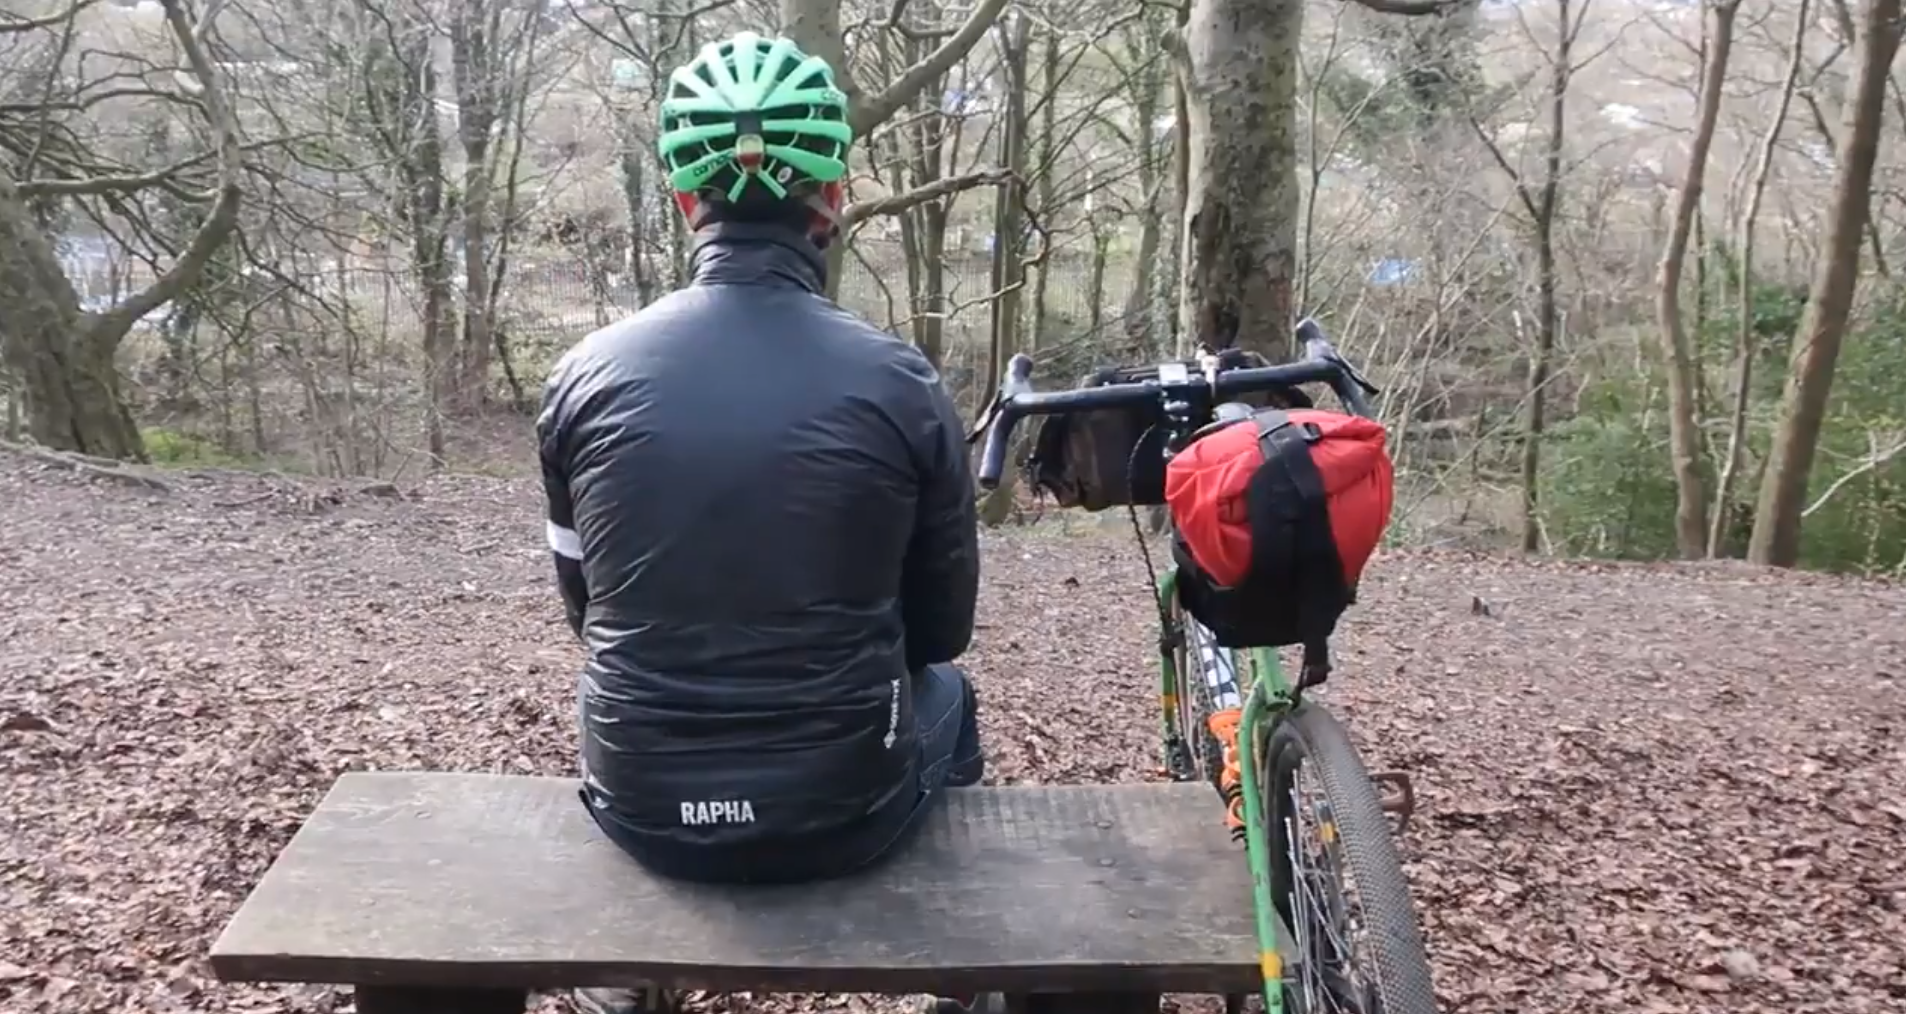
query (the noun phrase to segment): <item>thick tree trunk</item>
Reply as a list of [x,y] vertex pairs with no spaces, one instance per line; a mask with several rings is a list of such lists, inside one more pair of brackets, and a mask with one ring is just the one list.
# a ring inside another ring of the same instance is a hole
[[1860,60],[1851,95],[1832,204],[1810,294],[1795,341],[1781,415],[1761,487],[1748,552],[1750,561],[1777,566],[1793,566],[1799,558],[1802,512],[1834,372],[1857,285],[1862,240],[1870,209],[1874,165],[1882,132],[1889,70],[1900,45],[1902,0],[1869,0],[1861,20],[1859,44]]
[[[1541,532],[1539,486],[1541,449],[1546,430],[1546,395],[1560,323],[1553,230],[1554,184],[1544,187],[1549,196],[1545,203],[1549,213],[1538,225],[1538,320],[1537,339],[1531,356],[1528,378],[1527,412],[1521,458],[1521,483],[1523,496],[1521,545],[1524,552],[1535,553],[1541,550]],[[1559,109],[1561,101],[1559,95],[1555,101]]]
[[[1191,343],[1182,325],[1179,303],[1182,299],[1185,240],[1191,161],[1190,118],[1184,74],[1172,74],[1173,120],[1170,199],[1164,206],[1167,247],[1165,263],[1174,269],[1155,272],[1154,286],[1157,292],[1152,306],[1155,330],[1168,334],[1169,341],[1159,341],[1159,347],[1171,349],[1177,354],[1186,354]],[[1177,29],[1182,33],[1189,17],[1189,3],[1181,3],[1177,12]]]
[[1668,372],[1671,463],[1678,493],[1675,520],[1677,550],[1684,559],[1699,559],[1705,552],[1707,503],[1703,487],[1703,456],[1697,404],[1698,364],[1681,317],[1680,290],[1689,237],[1700,205],[1707,162],[1716,127],[1739,0],[1722,0],[1714,4],[1702,79],[1697,124],[1690,146],[1684,182],[1680,190],[1658,274],[1657,314],[1662,353]]
[[0,166],[0,350],[26,390],[26,430],[34,440],[48,447],[110,458],[144,459],[142,441],[121,398],[113,356],[117,342],[105,340],[79,308],[79,299],[48,241],[4,166]]
[[1295,226],[1299,209],[1294,122],[1297,44],[1302,22],[1302,0],[1193,0],[1176,66],[1184,84],[1190,139],[1182,258],[1181,327],[1192,345],[1250,348],[1275,360],[1287,358],[1291,345]]
[[215,70],[202,44],[209,23],[190,24],[179,0],[161,0],[166,22],[198,87],[198,101],[211,132],[216,160],[216,199],[176,261],[147,286],[104,312],[84,313],[44,230],[27,203],[35,182],[16,180],[5,165],[0,165],[0,355],[19,375],[26,394],[28,433],[48,447],[112,458],[145,459],[140,433],[120,390],[114,357],[122,338],[141,320],[195,285],[209,262],[235,231],[242,194],[237,181],[242,163],[235,123]]
[[391,163],[394,213],[409,243],[413,273],[422,295],[421,384],[426,401],[421,412],[427,447],[435,468],[443,464],[446,449],[443,416],[452,408],[459,381],[454,279],[455,271],[446,251],[453,210],[444,172],[446,140],[434,110],[439,90],[438,74],[422,10],[411,3],[397,5],[395,16],[405,28],[400,46],[376,53],[366,80],[376,128],[371,135]]
[[414,254],[423,297],[422,312],[422,339],[424,392],[426,397],[423,417],[427,449],[437,467],[444,463],[447,448],[443,420],[447,408],[453,400],[456,358],[453,343],[457,334],[453,325],[454,292],[452,267],[446,255],[442,232],[419,237]]

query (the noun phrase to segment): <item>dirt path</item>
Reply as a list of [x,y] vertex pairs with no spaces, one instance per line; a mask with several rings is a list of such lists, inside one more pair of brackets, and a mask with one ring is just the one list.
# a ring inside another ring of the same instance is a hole
[[[1616,567],[1394,554],[1379,561],[1340,641],[1340,675],[1327,690],[1374,764],[1414,770],[1423,809],[1404,843],[1447,1010],[1509,1014],[1902,1011],[1906,997],[1906,589],[1732,567]],[[408,497],[340,495],[253,477],[174,478],[170,495],[52,471],[0,454],[0,1009],[68,1012],[339,1010],[347,999],[328,990],[235,989],[210,982],[200,961],[213,936],[328,781],[345,768],[422,767],[562,774],[573,758],[571,651],[546,570],[534,484],[484,479],[437,480]],[[1143,573],[1132,548],[1100,535],[1065,537],[1040,530],[988,540],[981,643],[969,660],[980,687],[993,771],[1001,781],[1135,780],[1153,777],[1152,678]],[[741,998],[714,1005],[752,1010],[817,1002]],[[847,1009],[881,1005],[858,999],[818,1002]]]

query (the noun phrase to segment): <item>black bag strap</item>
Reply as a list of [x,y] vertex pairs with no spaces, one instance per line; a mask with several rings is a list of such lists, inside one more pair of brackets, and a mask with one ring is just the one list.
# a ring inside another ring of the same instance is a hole
[[1325,508],[1326,490],[1308,449],[1323,436],[1314,424],[1296,422],[1283,410],[1267,409],[1254,414],[1263,462],[1247,493],[1247,512],[1252,535],[1253,575],[1285,574],[1296,582],[1298,621],[1304,652],[1302,685],[1321,683],[1330,670],[1327,641],[1343,605],[1341,568]]
[[[1290,558],[1303,538],[1317,534],[1317,511],[1305,507],[1322,503],[1325,495],[1322,479],[1311,460],[1308,446],[1322,437],[1314,425],[1299,425],[1283,410],[1269,409],[1256,413],[1253,418],[1259,434],[1258,445],[1264,461],[1247,490],[1247,509],[1253,544],[1252,571],[1259,573],[1292,572],[1298,561]],[[1322,537],[1329,539],[1327,517],[1321,518]],[[1287,534],[1282,530],[1292,526],[1311,529]]]
[[1295,430],[1307,445],[1321,439],[1321,431],[1313,424],[1299,424],[1284,410],[1268,407],[1257,412],[1252,416],[1259,433],[1259,446],[1267,462],[1273,457],[1275,440],[1288,431]]

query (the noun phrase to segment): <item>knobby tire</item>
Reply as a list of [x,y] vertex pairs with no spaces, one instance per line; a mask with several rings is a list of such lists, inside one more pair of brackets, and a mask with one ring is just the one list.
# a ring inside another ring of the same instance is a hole
[[[1362,1014],[1438,1014],[1426,952],[1407,881],[1377,789],[1343,726],[1320,704],[1307,700],[1275,722],[1262,757],[1264,776],[1260,782],[1269,834],[1272,891],[1287,925],[1292,925],[1292,871],[1290,863],[1290,786],[1300,764],[1321,787],[1335,824],[1344,867],[1353,881],[1363,922],[1360,954],[1354,955],[1359,976],[1373,976],[1380,1011],[1366,1011]],[[1298,1014],[1288,988],[1284,1010]]]

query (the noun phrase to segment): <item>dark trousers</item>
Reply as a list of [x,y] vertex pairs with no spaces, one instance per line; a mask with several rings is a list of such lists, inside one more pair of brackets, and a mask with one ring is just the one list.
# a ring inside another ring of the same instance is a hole
[[650,871],[675,879],[715,883],[790,883],[829,879],[857,871],[893,853],[920,825],[947,788],[974,785],[983,777],[984,759],[978,732],[976,699],[969,680],[957,667],[945,664],[932,666],[913,675],[914,709],[920,752],[915,789],[898,793],[892,801],[854,826],[822,834],[782,839],[750,849],[709,850],[637,839],[623,831],[616,821],[588,807],[607,837]]

